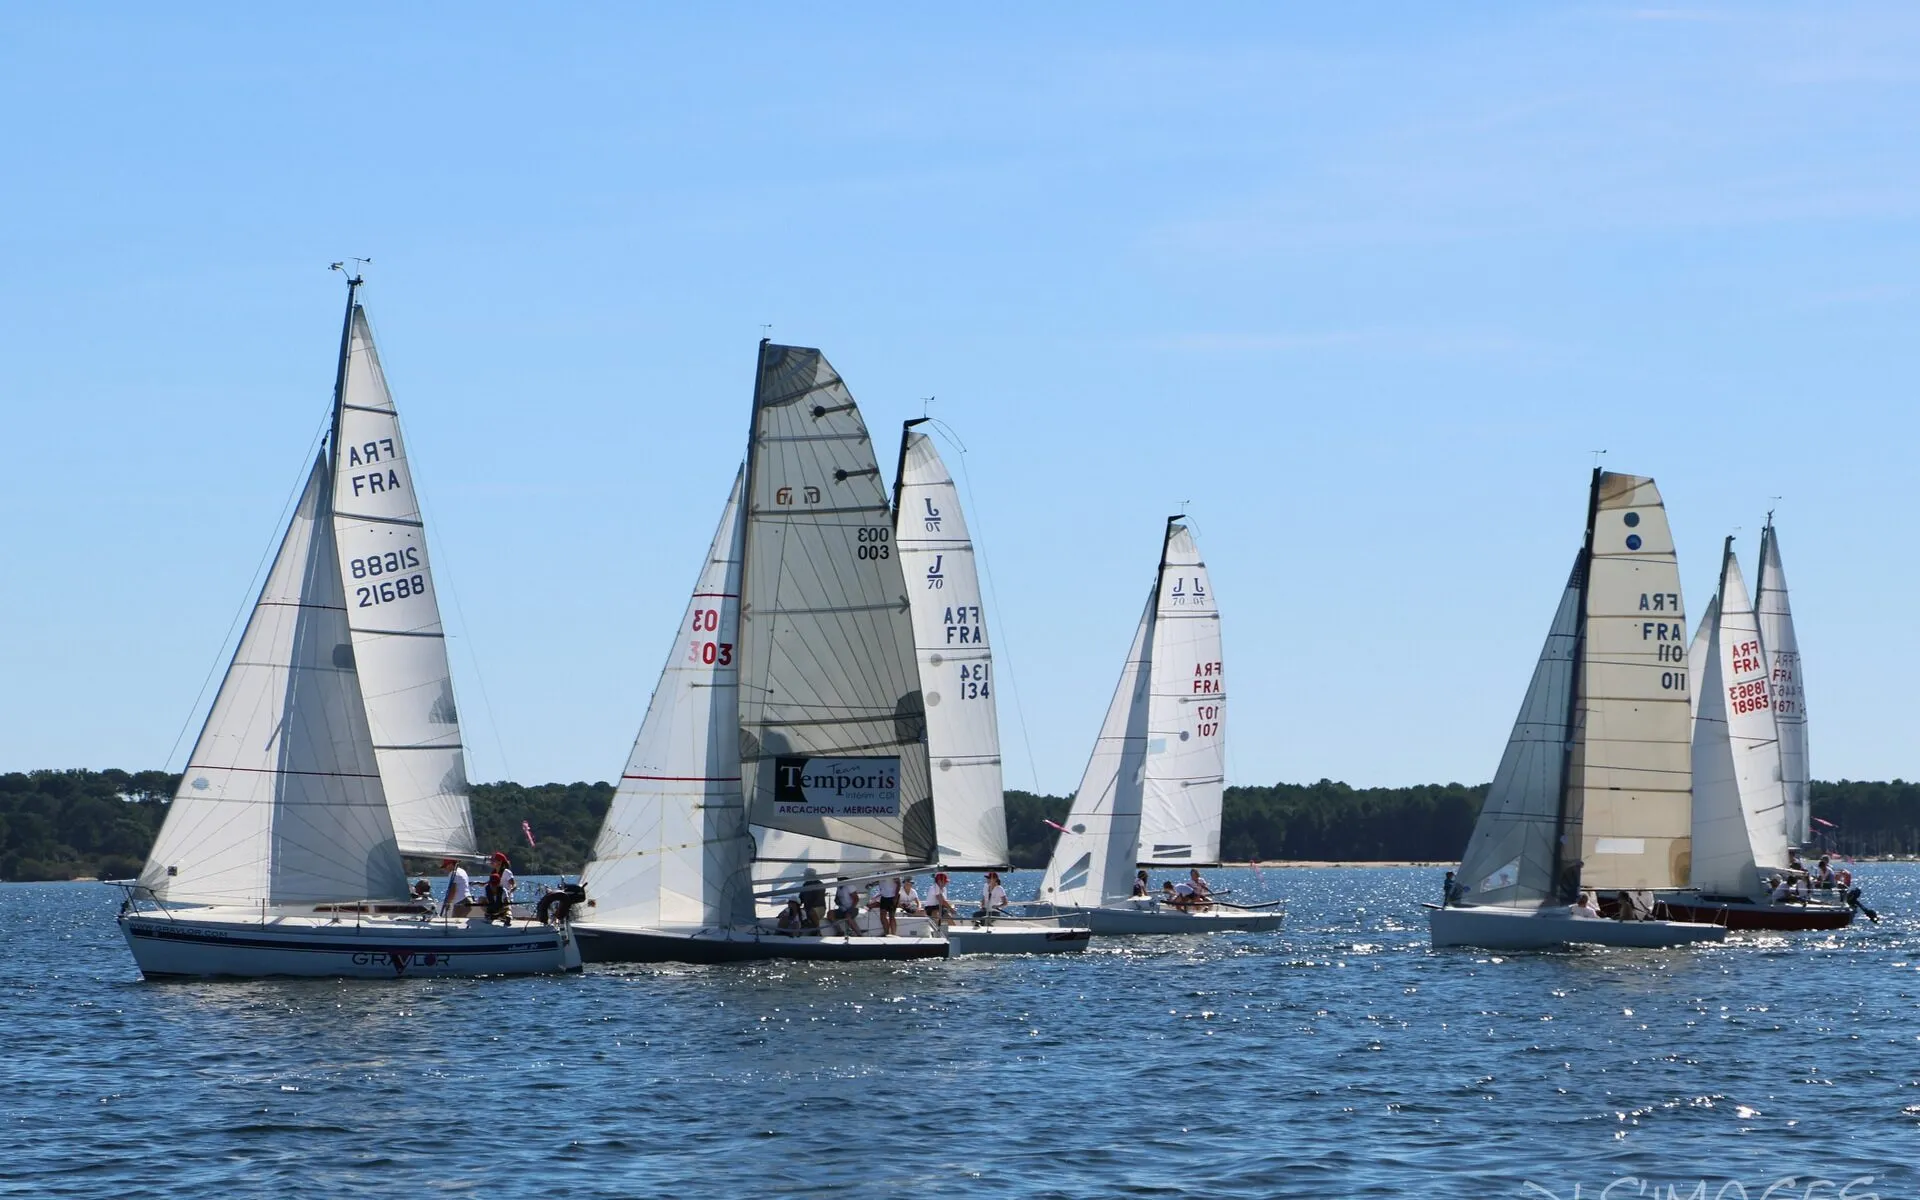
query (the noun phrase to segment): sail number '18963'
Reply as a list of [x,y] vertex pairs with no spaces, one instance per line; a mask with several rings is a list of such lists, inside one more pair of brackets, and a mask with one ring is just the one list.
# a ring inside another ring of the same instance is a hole
[[690,644],[689,662],[706,665],[731,666],[734,647],[733,643],[723,643],[698,636],[704,633],[717,633],[720,622],[719,610],[697,608],[692,611],[691,627],[695,635]]

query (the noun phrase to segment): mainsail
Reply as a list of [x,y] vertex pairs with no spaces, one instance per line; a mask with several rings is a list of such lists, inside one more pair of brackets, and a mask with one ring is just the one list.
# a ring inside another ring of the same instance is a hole
[[[1461,861],[1458,878],[1469,903],[1510,905],[1545,902],[1556,893],[1557,847],[1562,845],[1561,828],[1585,560],[1584,550],[1576,561],[1556,611],[1510,738]],[[1571,831],[1572,842],[1578,844],[1578,824]]]
[[846,386],[818,350],[761,343],[743,500],[745,515],[738,654],[740,755],[745,802],[762,862],[837,864],[856,862],[876,870],[929,864],[936,854],[924,711],[906,583],[894,546],[889,499],[866,427]]
[[1762,535],[1756,606],[1761,642],[1766,655],[1780,742],[1781,778],[1783,783],[1788,837],[1799,846],[1811,841],[1807,713],[1801,662],[1777,537],[1770,514]]
[[1005,868],[1010,864],[1001,761],[992,673],[992,655],[973,545],[953,479],[930,437],[913,429],[924,417],[903,429],[894,511],[895,542],[910,595],[917,658],[925,702],[939,864],[959,868]]
[[639,928],[728,926],[749,923],[754,915],[747,867],[754,850],[746,829],[737,738],[737,636],[741,550],[741,477],[737,475],[681,625],[582,880],[594,902],[594,924]]
[[1757,866],[1783,866],[1786,860],[1787,834],[1780,776],[1779,743],[1759,630],[1729,537],[1724,550],[1719,596],[1723,605],[1714,613],[1694,725],[1693,756],[1692,883],[1703,892],[1763,899]]
[[402,853],[423,856],[470,855],[476,852],[461,739],[445,643],[419,507],[397,417],[363,309],[350,303],[334,435],[333,525],[355,661],[395,834]]
[[1149,675],[1149,708],[1138,859],[1142,865],[1210,865],[1219,862],[1225,765],[1224,714],[1226,702],[1220,618],[1209,574],[1187,525],[1171,524],[1168,531]]
[[1576,734],[1570,763],[1568,811],[1582,815],[1581,879],[1588,886],[1604,890],[1674,888],[1689,883],[1691,758],[1686,627],[1677,560],[1660,495],[1652,479],[1599,471],[1594,485],[1582,655],[1578,677]]
[[282,904],[401,896],[407,890],[356,673],[331,519],[332,474],[324,453],[315,463],[138,882],[157,899],[186,904]]

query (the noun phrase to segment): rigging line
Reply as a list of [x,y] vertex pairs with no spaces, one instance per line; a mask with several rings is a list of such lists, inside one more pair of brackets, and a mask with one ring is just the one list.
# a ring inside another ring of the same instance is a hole
[[[220,647],[203,680],[164,761],[171,765],[215,674],[238,651],[227,649],[242,618],[256,607],[263,573],[277,554],[285,532],[279,532],[279,536],[270,536],[267,546],[253,572],[242,601],[223,636]],[[307,464],[275,520],[273,530],[282,531],[305,488],[319,444],[331,427],[331,411],[310,442],[303,461]]]
[[1004,669],[1011,690],[1023,744],[1028,759],[1030,782],[1035,795],[1041,795],[1035,758],[1016,675],[1009,663],[1014,657],[1005,609],[1001,607],[988,559],[980,547],[985,540],[971,482],[967,448],[944,421],[935,418],[931,423],[947,437],[960,453],[961,480],[967,492],[965,504],[969,536],[972,541],[975,560],[983,575],[996,612],[1001,632],[993,641],[1005,650],[1005,656],[995,661],[995,674]]

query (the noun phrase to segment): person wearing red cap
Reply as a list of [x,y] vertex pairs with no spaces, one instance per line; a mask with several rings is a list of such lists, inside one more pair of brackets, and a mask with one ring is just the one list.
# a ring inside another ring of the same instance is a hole
[[507,855],[503,852],[496,851],[492,856],[493,869],[500,875],[500,881],[507,903],[511,905],[517,883]]
[[451,869],[447,881],[446,889],[440,911],[442,916],[465,917],[471,906],[471,880],[465,868],[454,858],[443,859],[442,867]]

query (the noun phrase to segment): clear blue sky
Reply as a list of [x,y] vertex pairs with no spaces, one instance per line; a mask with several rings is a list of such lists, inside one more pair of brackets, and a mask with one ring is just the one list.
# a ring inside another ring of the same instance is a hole
[[45,5],[0,8],[5,470],[0,472],[0,768],[180,765],[201,716],[194,706],[326,415],[343,292],[329,260],[372,256],[367,301],[409,437],[437,555],[475,779],[609,779],[619,774],[742,449],[756,337],[820,346],[849,381],[883,447],[926,396],[966,442],[976,531],[994,574],[1008,784],[1061,793],[1076,785],[1149,582],[1165,513],[1192,513],[1226,619],[1231,780],[1484,781],[1496,764],[1581,532],[1590,457],[1659,480],[1674,516],[1692,615],[1705,608],[1725,532],[1750,556],[1773,495],[1805,654],[1817,777],[1920,774],[1904,655],[1920,574],[1911,546],[1920,308],[1920,12],[1908,5],[1079,5],[1003,6]]

